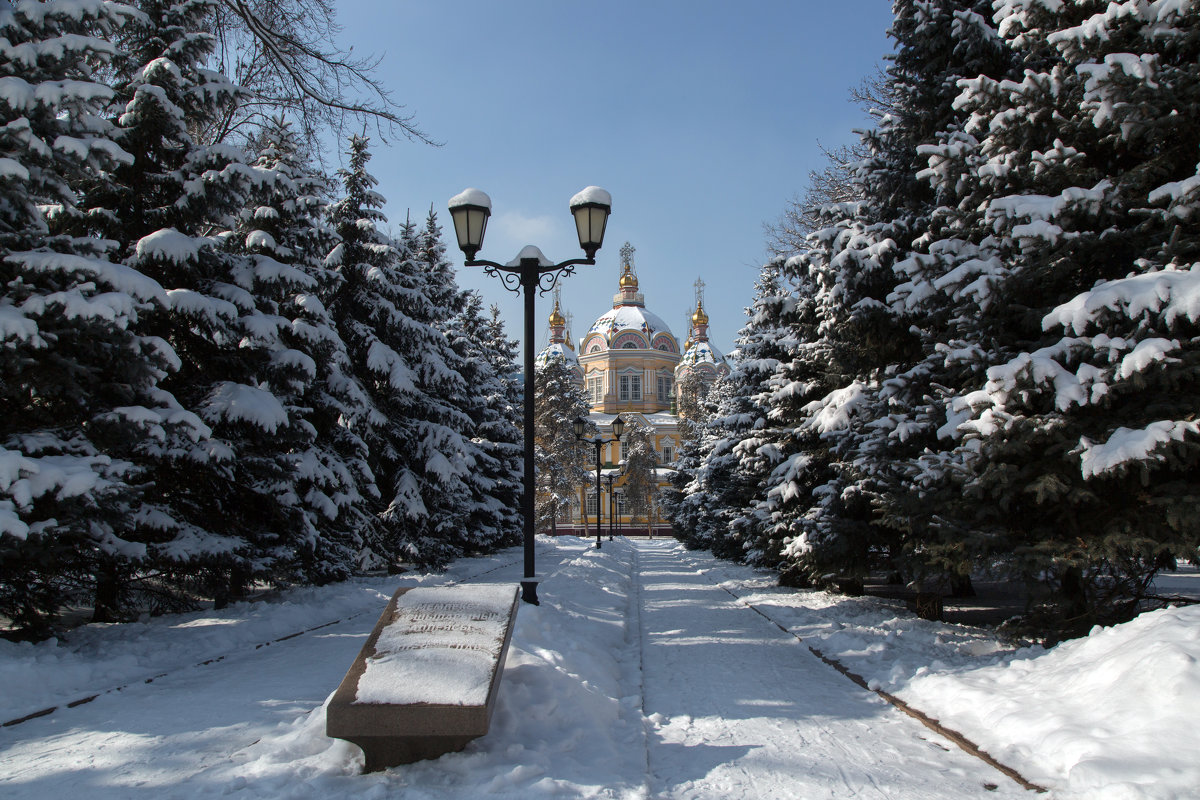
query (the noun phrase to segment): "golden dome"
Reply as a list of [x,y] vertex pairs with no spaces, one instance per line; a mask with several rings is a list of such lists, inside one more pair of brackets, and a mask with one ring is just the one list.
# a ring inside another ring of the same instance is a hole
[[553,310],[549,318],[549,325],[552,327],[560,327],[565,326],[566,321],[560,312],[558,303],[556,302]]
[[628,263],[626,264],[623,273],[620,278],[619,285],[621,289],[632,288],[636,289],[638,286],[638,281],[636,275],[634,275]]
[[691,318],[693,325],[707,325],[709,322],[709,318],[702,308],[702,304],[698,302],[696,311],[694,313]]

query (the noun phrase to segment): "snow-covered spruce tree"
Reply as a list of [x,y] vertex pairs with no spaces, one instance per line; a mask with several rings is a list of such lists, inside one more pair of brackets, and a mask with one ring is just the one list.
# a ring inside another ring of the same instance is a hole
[[828,345],[819,334],[817,291],[804,258],[778,259],[766,268],[779,274],[788,292],[756,307],[756,312],[776,314],[775,326],[787,332],[775,341],[777,366],[764,382],[756,402],[767,410],[763,424],[737,447],[742,473],[754,482],[753,497],[732,525],[742,540],[748,563],[781,569],[781,580],[788,585],[809,585],[811,577],[783,559],[784,547],[807,541],[812,507],[821,501],[812,492],[829,481],[829,453],[820,435],[822,430],[807,417],[807,405],[827,395]]
[[627,510],[631,517],[631,527],[636,528],[639,522],[651,531],[658,504],[658,462],[653,439],[653,429],[636,417],[626,419],[626,426],[623,437],[625,442],[625,455],[622,470]]
[[732,373],[719,384],[717,409],[708,426],[712,444],[680,502],[682,513],[695,520],[695,528],[681,531],[687,546],[710,549],[721,558],[745,559],[745,545],[733,524],[754,501],[758,475],[749,470],[745,453],[758,454],[756,435],[767,425],[766,410],[762,403],[763,392],[784,355],[785,331],[781,324],[783,310],[793,301],[780,277],[776,264],[772,261],[761,272],[747,324],[739,333]]
[[471,419],[475,435],[472,440],[474,465],[468,480],[471,492],[467,517],[467,552],[488,552],[498,547],[519,544],[522,530],[521,506],[523,446],[520,429],[516,421],[520,399],[514,397],[514,342],[506,337],[502,324],[496,316],[485,316],[482,301],[477,292],[463,292],[463,308],[451,321],[446,331],[452,347],[462,360],[460,370],[469,389],[464,396],[462,409]]
[[330,207],[330,219],[341,239],[326,261],[338,273],[339,282],[327,305],[370,402],[368,416],[354,421],[355,430],[368,445],[370,467],[382,494],[376,509],[384,529],[383,544],[387,557],[425,565],[441,565],[463,551],[467,508],[470,440],[463,434],[472,424],[456,402],[468,388],[457,368],[459,360],[436,323],[444,312],[434,308],[425,291],[425,280],[418,259],[406,242],[393,240],[379,228],[387,220],[381,209],[384,200],[374,189],[377,180],[365,169],[370,157],[367,138],[356,136],[350,139],[349,164],[341,173],[345,196]]
[[3,4],[0,11],[0,334],[0,612],[31,635],[44,635],[62,601],[93,602],[95,565],[102,560],[141,561],[145,548],[125,535],[138,502],[137,486],[145,477],[106,447],[105,434],[138,439],[137,426],[110,419],[114,409],[144,402],[174,357],[157,342],[132,331],[142,311],[168,301],[160,285],[113,260],[112,243],[63,231],[65,221],[78,216],[75,191],[85,175],[132,159],[112,142],[102,111],[113,92],[96,78],[115,53],[109,37],[136,13],[128,6],[97,1]]
[[451,261],[447,257],[440,225],[432,208],[420,230],[410,225],[405,229],[435,315],[432,323],[445,334],[459,360],[457,368],[464,378],[463,390],[448,398],[458,407],[467,426],[459,431],[467,445],[463,457],[472,466],[465,479],[471,495],[449,499],[469,506],[461,546],[464,552],[489,552],[504,543],[513,544],[520,538],[521,436],[515,421],[518,407],[511,405],[512,344],[484,315],[481,299],[476,294],[460,290]]
[[964,439],[954,453],[926,458],[927,474],[955,476],[939,495],[947,528],[979,532],[965,541],[942,541],[980,559],[1000,554],[1009,572],[1046,587],[1050,636],[1083,632],[1096,622],[1125,619],[1157,567],[1175,553],[1194,553],[1198,532],[1190,510],[1196,501],[1195,310],[1188,311],[1190,274],[1196,260],[1195,187],[1200,136],[1190,122],[1200,106],[1195,67],[1200,50],[1200,24],[1194,7],[1136,2],[1123,4],[1082,3],[1063,8],[1002,6],[996,14],[999,29],[1029,68],[1021,82],[966,81],[958,104],[972,116],[965,132],[980,141],[983,224],[990,228],[987,244],[1004,265],[986,288],[992,300],[977,322],[993,364],[983,388],[956,401],[950,427]]
[[693,530],[697,522],[696,509],[683,503],[687,487],[695,478],[704,454],[711,446],[707,433],[707,423],[716,412],[717,383],[705,381],[696,372],[688,372],[677,384],[680,443],[672,469],[668,477],[668,487],[661,491],[663,516],[671,522],[674,536],[682,540],[688,530]]
[[[579,488],[585,485],[588,478],[587,462],[588,452],[575,437],[573,423],[576,418],[587,418],[589,407],[583,388],[577,383],[571,369],[562,357],[552,357],[535,367],[534,435],[535,439],[536,494],[535,509],[537,530],[554,529],[557,519],[570,508]],[[596,434],[594,429],[586,435]]]
[[[253,272],[254,258],[239,250],[233,230],[251,192],[267,183],[271,173],[250,167],[242,150],[222,145],[197,146],[189,130],[238,102],[239,92],[223,75],[204,68],[215,43],[205,30],[213,3],[142,1],[140,21],[123,29],[118,41],[123,51],[114,68],[116,141],[134,158],[84,186],[82,222],[100,236],[116,241],[122,261],[168,288],[169,309],[142,316],[138,329],[165,342],[178,359],[177,368],[161,380],[157,407],[131,406],[120,413],[143,426],[149,436],[127,443],[127,458],[147,467],[155,481],[144,497],[139,536],[149,545],[158,581],[180,583],[220,601],[240,595],[252,579],[291,579],[297,550],[308,545],[288,451],[307,436],[305,421],[291,418],[271,385],[284,320],[238,283]],[[201,428],[173,432],[163,427],[196,417]],[[128,577],[102,572],[100,582],[124,583]]]
[[336,275],[323,260],[336,241],[336,235],[325,220],[326,198],[330,192],[329,179],[315,172],[301,153],[302,145],[289,123],[275,117],[255,139],[258,156],[254,164],[263,182],[241,215],[232,246],[248,256],[233,276],[238,287],[250,293],[276,330],[269,345],[270,357],[261,378],[283,405],[292,423],[281,457],[291,486],[281,485],[279,502],[296,506],[302,528],[296,534],[293,570],[299,579],[319,583],[344,578],[357,569],[373,565],[373,520],[366,497],[379,495],[367,462],[366,445],[344,421],[366,416],[366,394],[351,372],[347,351],[321,298],[336,286]]
[[[891,104],[874,129],[862,135],[871,155],[854,169],[860,200],[826,207],[821,213],[828,223],[811,237],[813,248],[788,264],[817,285],[818,355],[828,358],[825,398],[778,411],[786,427],[819,435],[831,454],[832,480],[811,490],[815,503],[804,515],[803,530],[787,545],[788,570],[815,578],[833,574],[856,580],[866,574],[876,555],[890,556],[893,563],[913,545],[904,528],[880,513],[880,503],[906,479],[894,469],[905,453],[920,452],[920,432],[932,434],[920,411],[929,387],[908,386],[905,379],[922,363],[923,345],[936,336],[924,330],[934,323],[887,302],[900,279],[894,266],[925,248],[938,197],[916,177],[928,159],[923,150],[960,126],[963,115],[953,107],[958,79],[1005,68],[1009,60],[984,14],[989,10],[987,2],[898,2],[893,5],[896,20],[890,31],[898,46],[888,73]],[[773,491],[792,491],[783,484]]]

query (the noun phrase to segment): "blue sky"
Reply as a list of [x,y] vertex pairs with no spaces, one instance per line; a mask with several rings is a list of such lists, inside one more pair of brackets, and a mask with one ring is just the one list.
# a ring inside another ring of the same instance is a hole
[[[660,315],[682,340],[697,278],[703,278],[713,341],[723,352],[731,349],[765,254],[763,223],[778,218],[790,197],[803,193],[808,172],[823,165],[820,149],[848,142],[866,118],[849,100],[849,93],[892,49],[885,32],[892,18],[887,0],[748,0],[744,3],[670,0],[571,2],[567,0],[356,0],[338,5],[344,45],[382,57],[379,74],[438,147],[400,140],[385,146],[374,140],[371,167],[394,224],[410,213],[421,221],[432,203],[444,226],[457,263],[461,264],[445,205],[451,196],[470,186],[490,194],[494,212],[480,257],[507,263],[526,244],[536,244],[554,262],[581,256],[567,204],[573,194],[587,185],[601,185],[613,195],[613,213],[597,267],[583,267],[562,282],[562,296],[577,338],[610,304],[617,285],[619,247],[628,240],[636,247],[636,265],[648,308]],[[481,290],[486,303],[499,302],[514,338],[521,334],[521,305],[496,279],[459,265],[460,284]],[[546,342],[550,297],[538,299],[538,345]]]

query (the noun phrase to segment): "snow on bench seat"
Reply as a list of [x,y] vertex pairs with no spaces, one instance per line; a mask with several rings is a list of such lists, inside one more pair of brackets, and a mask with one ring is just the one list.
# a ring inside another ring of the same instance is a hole
[[509,585],[458,585],[454,586],[403,588],[396,592],[327,707],[326,735],[352,742],[363,750],[368,772],[461,750],[469,741],[487,733],[517,608],[518,587]]

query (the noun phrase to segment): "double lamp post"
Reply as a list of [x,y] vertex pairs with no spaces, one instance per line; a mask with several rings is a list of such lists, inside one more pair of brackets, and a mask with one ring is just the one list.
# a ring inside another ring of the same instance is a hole
[[464,266],[483,266],[486,274],[499,276],[507,289],[517,294],[524,294],[524,455],[523,518],[524,577],[521,582],[523,602],[538,604],[534,557],[535,506],[534,407],[535,386],[534,361],[535,289],[543,295],[552,290],[560,277],[573,273],[575,265],[596,265],[595,254],[602,246],[607,219],[611,211],[611,195],[602,188],[591,186],[576,194],[569,203],[576,224],[579,243],[587,257],[555,263],[549,261],[536,246],[527,246],[511,261],[505,264],[475,258],[481,248],[488,219],[491,214],[491,199],[479,189],[467,189],[449,200],[449,207],[459,246],[466,258]]
[[[597,521],[595,549],[601,549],[601,469],[602,465],[601,452],[603,444],[619,442],[623,434],[625,423],[618,414],[610,425],[615,438],[605,439],[601,434],[587,440],[584,436],[588,421],[582,417],[577,418],[573,424],[576,439],[582,441],[589,441],[595,445],[596,455],[596,513]],[[610,503],[612,495],[611,491],[613,475],[608,476],[610,495]],[[611,539],[611,518],[612,514],[610,509],[610,541]]]

